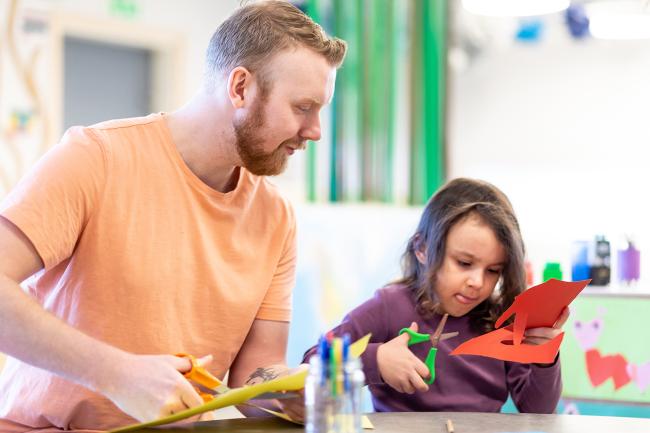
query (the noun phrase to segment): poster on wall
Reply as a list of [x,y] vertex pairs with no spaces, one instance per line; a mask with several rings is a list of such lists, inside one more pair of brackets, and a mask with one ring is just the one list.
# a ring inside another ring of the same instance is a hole
[[566,334],[561,353],[562,360],[563,396],[567,398],[603,400],[613,402],[650,404],[650,347],[647,343],[650,330],[650,319],[647,314],[650,309],[650,297],[629,297],[583,296],[577,298],[571,309],[571,316],[565,328]]

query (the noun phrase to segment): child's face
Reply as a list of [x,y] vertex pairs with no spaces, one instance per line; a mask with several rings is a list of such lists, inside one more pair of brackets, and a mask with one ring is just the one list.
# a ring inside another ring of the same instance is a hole
[[492,229],[477,216],[471,215],[455,224],[450,230],[447,236],[445,256],[441,267],[436,274],[436,290],[440,305],[444,311],[455,317],[463,316],[486,299],[491,295],[500,277],[506,257],[505,249],[496,237]]

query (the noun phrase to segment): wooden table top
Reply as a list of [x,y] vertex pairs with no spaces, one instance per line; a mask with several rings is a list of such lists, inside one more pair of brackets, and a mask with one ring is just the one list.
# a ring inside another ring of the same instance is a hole
[[[505,432],[584,433],[650,433],[650,419],[617,417],[570,415],[510,414],[492,413],[438,412],[427,413],[420,412],[411,412],[407,413],[372,413],[367,415],[375,426],[375,430],[363,430],[368,433],[447,433],[445,424],[448,419],[452,420],[455,433],[501,433]],[[294,433],[302,431],[303,427],[286,422],[276,418],[240,418],[196,423],[183,428],[150,429],[144,430],[149,432],[184,433],[194,431],[203,433],[220,432],[251,433]]]

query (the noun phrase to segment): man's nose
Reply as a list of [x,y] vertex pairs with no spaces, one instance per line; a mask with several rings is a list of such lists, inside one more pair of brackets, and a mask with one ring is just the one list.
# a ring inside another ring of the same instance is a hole
[[315,114],[309,117],[306,124],[303,128],[301,132],[301,137],[307,140],[316,141],[320,140],[321,136],[321,129],[320,118],[319,114]]

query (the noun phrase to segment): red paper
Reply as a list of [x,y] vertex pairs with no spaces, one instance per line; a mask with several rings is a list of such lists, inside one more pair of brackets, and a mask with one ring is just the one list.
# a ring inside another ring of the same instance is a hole
[[522,344],[524,331],[531,328],[544,327],[552,327],[565,307],[569,305],[591,280],[586,280],[575,282],[566,282],[555,279],[551,279],[543,283],[529,289],[516,297],[513,303],[499,318],[494,325],[498,328],[509,318],[515,314],[514,324],[491,332],[467,341],[456,348],[450,355],[470,354],[479,355],[509,361],[528,363],[552,363],[556,356],[563,337],[563,333],[552,340],[542,345],[536,345]]
[[543,345],[522,344],[518,345],[513,345],[513,333],[510,327],[499,329],[469,340],[458,346],[455,350],[451,352],[451,355],[478,355],[508,361],[524,363],[553,363],[564,335],[563,332],[556,337]]
[[552,327],[564,308],[569,305],[591,280],[586,280],[574,282],[567,282],[555,279],[551,279],[543,283],[530,288],[516,297],[513,303],[499,318],[494,326],[498,328],[515,313],[514,330],[514,336],[515,344],[520,343],[525,329],[541,327]]

